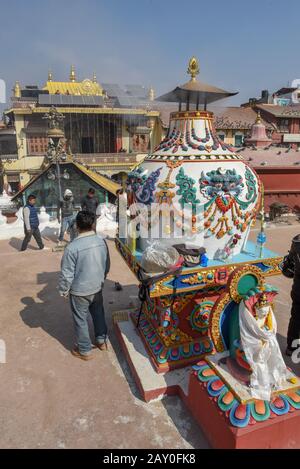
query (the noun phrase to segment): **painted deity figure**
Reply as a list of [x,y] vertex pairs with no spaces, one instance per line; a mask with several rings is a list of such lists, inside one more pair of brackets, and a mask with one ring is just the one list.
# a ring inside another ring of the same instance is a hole
[[[235,323],[235,332],[239,331],[239,337],[234,338],[234,333],[231,337],[230,357],[228,363],[231,372],[237,376],[242,377],[242,381],[246,381],[250,386],[250,391],[253,398],[270,401],[272,392],[281,387],[286,383],[287,377],[287,368],[284,362],[276,337],[277,325],[272,306],[272,302],[276,294],[276,291],[261,291],[253,294],[241,301],[238,310],[238,329]],[[240,373],[236,372],[239,368]]]

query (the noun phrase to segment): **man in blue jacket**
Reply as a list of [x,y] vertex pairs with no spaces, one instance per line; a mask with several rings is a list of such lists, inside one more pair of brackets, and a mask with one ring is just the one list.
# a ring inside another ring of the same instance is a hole
[[61,270],[58,288],[61,296],[70,298],[70,303],[74,321],[75,328],[76,344],[71,353],[76,357],[85,360],[89,360],[94,357],[92,353],[92,347],[88,325],[88,314],[91,314],[94,326],[96,343],[96,347],[102,350],[107,350],[107,329],[103,304],[103,296],[102,292],[105,279],[110,267],[110,261],[108,249],[105,241],[93,231],[93,227],[95,220],[95,214],[87,211],[80,211],[76,218],[76,222],[78,233],[78,237],[71,242],[65,250],[61,264]]
[[36,200],[36,196],[30,195],[27,200],[27,203],[23,210],[23,214],[24,226],[25,237],[22,244],[21,251],[25,251],[30,241],[32,236],[33,236],[36,241],[40,250],[44,249],[44,246],[39,229],[39,221],[37,209],[35,207]]

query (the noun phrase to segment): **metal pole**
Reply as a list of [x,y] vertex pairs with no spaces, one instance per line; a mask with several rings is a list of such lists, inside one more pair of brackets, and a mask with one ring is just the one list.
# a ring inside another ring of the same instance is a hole
[[261,228],[260,226],[261,234],[261,239],[260,252],[260,256],[258,257],[262,258],[263,256],[263,252],[264,244],[263,240],[265,239],[265,207],[264,186],[262,182],[261,185]]
[[58,184],[59,198],[60,203],[62,199],[61,179],[60,168],[59,160],[57,156],[56,158],[56,162],[57,176]]
[[[61,180],[60,168],[58,156],[56,153],[56,170],[58,189],[58,193],[59,197],[57,211],[58,217],[61,217],[61,210],[60,212],[62,199]],[[60,223],[62,223],[62,219],[60,219]],[[56,151],[57,153],[57,150]]]

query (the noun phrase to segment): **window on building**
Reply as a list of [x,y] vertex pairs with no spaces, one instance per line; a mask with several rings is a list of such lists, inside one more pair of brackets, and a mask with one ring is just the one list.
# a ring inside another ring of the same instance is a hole
[[48,145],[48,140],[46,137],[34,136],[35,135],[28,137],[27,141],[28,143],[28,152],[29,156],[42,156],[46,153]]
[[218,137],[220,140],[225,141],[225,133],[221,132],[223,133],[218,133]]
[[281,132],[289,132],[289,119],[279,119],[278,125],[280,133]]
[[244,136],[243,134],[239,133],[237,134],[235,134],[234,139],[234,145],[235,147],[239,147],[243,146]]
[[8,184],[10,187],[11,193],[14,194],[18,192],[20,188],[20,179],[19,174],[14,174],[12,175],[7,175],[7,178]]

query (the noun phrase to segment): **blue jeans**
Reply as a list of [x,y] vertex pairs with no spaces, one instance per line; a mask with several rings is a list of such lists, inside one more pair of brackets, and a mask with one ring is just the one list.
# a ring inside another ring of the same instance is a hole
[[101,290],[98,293],[87,296],[80,296],[70,295],[70,301],[74,323],[76,340],[79,351],[82,354],[90,354],[92,347],[88,325],[88,314],[90,313],[92,317],[94,327],[96,343],[101,344],[106,342],[107,334],[107,327],[105,319],[105,314],[103,304],[103,295]]
[[59,237],[59,241],[63,241],[65,232],[68,231],[70,232],[70,240],[72,241],[75,237],[75,232],[74,227],[75,219],[74,215],[70,215],[72,216],[64,217],[62,218],[61,225],[60,233]]

